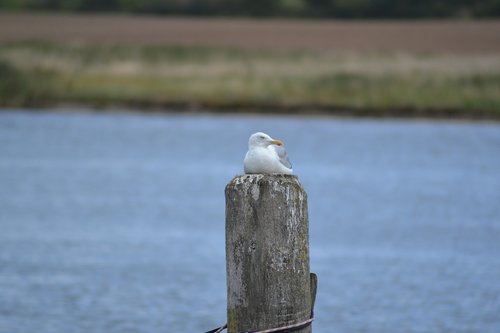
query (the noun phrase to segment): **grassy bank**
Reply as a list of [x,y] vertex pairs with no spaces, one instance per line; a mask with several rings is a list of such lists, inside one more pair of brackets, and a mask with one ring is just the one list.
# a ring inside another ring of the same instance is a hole
[[227,109],[242,109],[265,112],[271,110],[306,112],[319,111],[335,113],[344,110],[366,115],[410,115],[479,117],[500,118],[500,55],[466,55],[375,53],[337,53],[306,51],[300,52],[241,50],[220,48],[140,46],[99,46],[72,44],[53,44],[42,42],[0,43],[0,106],[44,106],[64,103],[87,104],[99,106],[123,105],[128,106]]

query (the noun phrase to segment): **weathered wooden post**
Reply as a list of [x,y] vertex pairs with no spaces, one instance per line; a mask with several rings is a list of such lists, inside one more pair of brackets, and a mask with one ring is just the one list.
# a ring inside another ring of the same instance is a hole
[[[228,323],[228,333],[234,333],[264,330],[302,323],[310,319],[315,296],[316,280],[313,274],[310,278],[309,263],[309,246],[307,196],[296,176],[290,175],[273,175],[256,174],[237,176],[226,186],[226,250],[228,305],[227,309]],[[303,325],[307,326],[293,332],[307,333],[311,332],[311,325]]]

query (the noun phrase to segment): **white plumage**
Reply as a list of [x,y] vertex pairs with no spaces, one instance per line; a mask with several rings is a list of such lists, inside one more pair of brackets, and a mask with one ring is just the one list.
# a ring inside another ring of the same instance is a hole
[[251,134],[248,144],[248,151],[246,154],[244,161],[244,169],[245,173],[250,174],[260,173],[269,174],[275,173],[280,174],[292,174],[292,167],[282,141],[273,139],[268,135],[261,132]]

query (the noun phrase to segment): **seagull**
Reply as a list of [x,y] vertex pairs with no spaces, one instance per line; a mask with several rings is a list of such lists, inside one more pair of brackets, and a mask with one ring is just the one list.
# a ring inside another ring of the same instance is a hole
[[268,135],[262,132],[258,132],[251,135],[248,142],[248,151],[246,154],[244,161],[244,172],[247,174],[254,174],[258,173],[269,174],[292,174],[293,170],[282,141],[273,139]]

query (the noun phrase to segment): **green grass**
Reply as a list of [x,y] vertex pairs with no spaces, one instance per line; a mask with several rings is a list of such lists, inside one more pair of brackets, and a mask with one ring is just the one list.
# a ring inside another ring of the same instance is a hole
[[446,55],[372,54],[350,53],[262,51],[195,47],[181,47],[66,45],[32,41],[28,42],[0,44],[0,106],[30,106],[51,105],[68,102],[102,106],[119,105],[177,107],[195,107],[216,109],[281,110],[298,110],[304,113],[317,110],[336,111],[345,109],[368,115],[393,114],[402,116],[417,114],[500,118],[500,55]]

